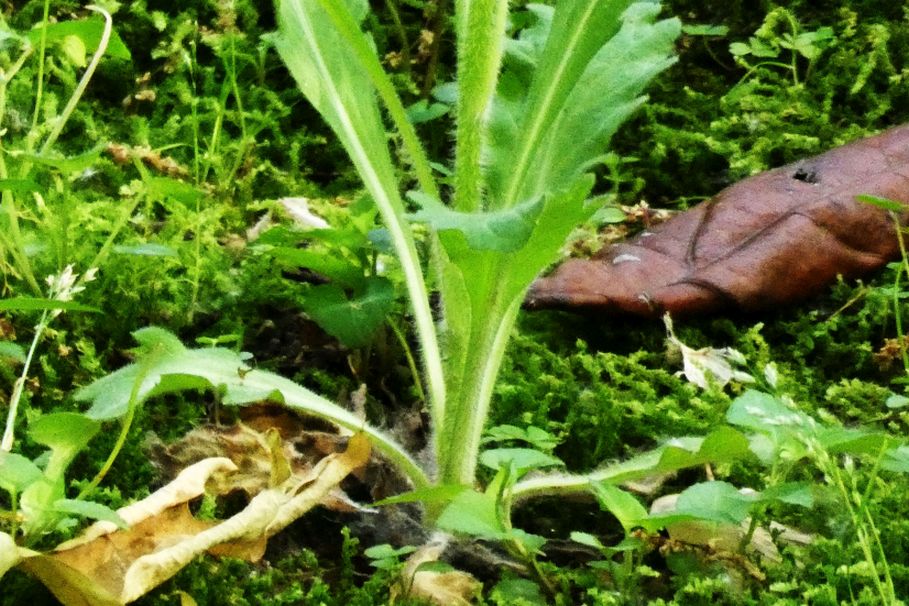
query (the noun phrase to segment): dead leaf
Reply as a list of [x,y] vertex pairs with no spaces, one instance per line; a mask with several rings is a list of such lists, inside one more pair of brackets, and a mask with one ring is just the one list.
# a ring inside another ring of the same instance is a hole
[[169,177],[185,177],[189,175],[188,170],[171,157],[162,155],[161,153],[146,146],[140,146],[132,147],[127,145],[115,143],[109,143],[106,150],[111,156],[114,162],[121,165],[129,163],[133,158],[137,158],[150,168]]
[[[151,459],[165,477],[170,476],[202,459],[210,457],[227,457],[239,468],[227,478],[215,476],[209,490],[221,495],[231,491],[243,491],[250,497],[267,488],[276,486],[291,474],[302,476],[311,470],[313,463],[327,455],[342,451],[349,438],[338,434],[307,429],[311,421],[280,406],[257,404],[246,408],[241,412],[242,423],[232,426],[209,425],[192,430],[175,443],[165,445],[153,437],[148,444]],[[340,488],[336,488],[323,500],[322,505],[331,510],[345,512],[369,512],[373,511],[354,502]],[[363,468],[352,472],[357,479],[363,480]]]
[[409,557],[401,574],[402,581],[392,589],[392,602],[399,593],[412,598],[443,606],[468,606],[474,602],[479,593],[481,586],[480,582],[470,574],[457,570],[438,571],[425,568],[430,564],[438,562],[448,542],[441,540],[427,543]]
[[261,432],[241,424],[230,426],[219,426],[209,425],[194,429],[172,444],[166,445],[153,442],[150,447],[152,460],[165,476],[172,475],[179,470],[205,458],[224,457],[232,461],[236,468],[229,478],[221,475],[212,479],[218,485],[211,488],[216,494],[224,494],[231,491],[243,491],[250,497],[265,489],[280,484],[291,474],[291,468],[298,473],[304,473],[311,468],[311,463],[303,458],[295,449],[291,443],[283,441],[275,429],[265,428]]
[[204,552],[256,561],[262,556],[268,539],[324,500],[352,470],[367,463],[370,455],[370,444],[366,437],[358,434],[350,438],[346,452],[325,457],[303,474],[290,476],[279,486],[259,492],[242,511],[224,521],[205,521],[196,519],[189,510],[188,501],[202,493],[211,476],[235,466],[227,459],[206,459],[187,469],[173,482],[140,502],[117,511],[129,525],[128,529],[111,531],[109,525],[95,524],[81,537],[62,545],[53,554],[27,554],[18,565],[42,581],[65,606],[118,606],[134,601],[175,574],[193,559]]
[[549,276],[535,281],[525,304],[530,308],[583,308],[656,317],[667,311],[675,315],[706,313],[722,309],[760,310],[794,302],[817,294],[838,276],[853,277],[872,271],[900,255],[894,225],[887,211],[854,200],[861,193],[909,203],[909,125],[903,125],[873,137],[850,143],[820,155],[750,177],[720,192],[717,196],[624,243],[609,246],[589,260],[568,259]]
[[680,341],[674,333],[670,314],[666,313],[663,318],[667,331],[667,339],[672,346],[678,349],[681,354],[683,362],[683,370],[675,374],[684,376],[688,381],[704,389],[708,388],[711,380],[721,387],[733,380],[745,383],[750,383],[754,381],[753,377],[744,371],[736,369],[735,366],[743,366],[746,362],[744,355],[731,347],[719,348],[706,347],[699,349],[691,348]]

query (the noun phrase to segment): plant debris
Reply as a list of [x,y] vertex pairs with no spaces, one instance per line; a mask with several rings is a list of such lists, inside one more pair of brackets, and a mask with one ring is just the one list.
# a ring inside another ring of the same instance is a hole
[[702,314],[725,309],[752,311],[793,303],[817,294],[838,276],[854,277],[873,271],[899,255],[899,247],[893,220],[886,210],[855,200],[861,194],[909,203],[909,125],[903,125],[809,158],[750,177],[720,192],[717,196],[624,243],[612,245],[588,260],[568,259],[549,276],[536,280],[525,302],[530,309],[552,308],[585,309],[657,317],[667,311],[676,316]]

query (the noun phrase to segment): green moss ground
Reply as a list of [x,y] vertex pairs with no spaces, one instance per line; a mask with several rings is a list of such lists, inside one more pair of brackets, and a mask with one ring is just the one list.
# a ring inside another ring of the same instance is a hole
[[[144,0],[121,4],[115,22],[134,60],[104,62],[59,144],[66,153],[84,152],[88,140],[150,146],[184,166],[205,196],[199,206],[164,198],[143,200],[119,240],[124,246],[152,242],[173,251],[166,257],[112,254],[80,301],[101,308],[104,316],[66,314],[42,343],[25,414],[70,407],[72,389],[125,364],[133,330],[151,324],[167,326],[189,342],[200,336],[236,335],[263,368],[277,369],[332,397],[348,394],[364,381],[369,387],[368,408],[376,419],[391,419],[417,402],[401,350],[386,328],[367,349],[348,352],[302,317],[299,303],[302,286],[239,243],[240,237],[282,195],[310,195],[322,213],[344,222],[333,196],[347,196],[357,184],[341,149],[299,95],[277,58],[259,39],[275,22],[267,3],[206,1],[174,4]],[[617,135],[613,149],[625,159],[615,192],[623,204],[646,200],[656,208],[685,208],[746,176],[909,120],[909,10],[890,0],[786,2],[793,23],[770,2],[677,0],[666,9],[691,24],[725,25],[724,36],[686,36],[679,42],[679,62],[651,88],[651,102]],[[721,423],[738,387],[702,390],[675,376],[679,364],[666,354],[661,323],[546,312],[523,316],[496,391],[493,423],[542,426],[562,439],[555,452],[574,470],[585,470],[653,446],[663,437],[702,434]],[[894,310],[884,289],[893,282],[893,269],[859,282],[841,283],[804,305],[755,316],[730,315],[683,322],[676,331],[689,346],[734,346],[757,371],[772,361],[780,371],[780,389],[808,412],[850,425],[871,425],[904,435],[908,418],[883,404],[892,392],[903,393],[901,366],[883,368],[873,353],[896,335]],[[824,537],[808,548],[786,548],[781,563],[764,568],[764,581],[651,553],[622,592],[608,576],[569,559],[547,569],[558,582],[560,604],[876,604],[867,576],[842,574],[862,560],[849,522],[830,494],[821,493],[814,511],[780,511],[783,520]],[[261,565],[206,559],[195,563],[139,604],[175,604],[184,590],[200,604],[387,604],[389,576],[371,572],[356,539],[342,537],[343,520],[321,513],[331,533],[314,544],[306,526],[294,527]],[[93,173],[62,184],[47,198],[53,213],[32,212],[26,228],[37,275],[46,275],[65,263],[88,264],[116,222],[119,210],[143,189],[137,171],[102,155]],[[147,431],[172,440],[209,417],[205,398],[159,400],[143,410],[105,489],[93,497],[114,507],[145,494],[157,479],[142,448]],[[832,38],[814,61],[797,58],[794,71],[771,64],[749,71],[735,64],[728,45],[753,37],[769,14],[776,15],[765,27],[770,37],[832,28]],[[869,493],[899,595],[909,596],[907,480],[884,475]],[[616,520],[585,503],[571,505],[583,527],[565,523],[564,504],[543,502],[517,513],[517,522],[559,541],[578,529],[619,540]],[[379,10],[373,24],[381,53],[399,50],[401,33],[415,41],[437,3],[407,2],[397,31],[386,7]],[[443,43],[434,69],[432,54],[418,55],[412,69],[396,73],[396,83],[413,101],[426,84],[451,77],[450,49]],[[9,93],[8,138],[15,143],[25,136],[33,100],[32,71],[17,78]],[[55,603],[37,583],[14,571],[3,578],[0,605]],[[48,113],[63,103],[77,71],[57,60],[45,100]],[[6,22],[23,32],[39,21],[43,2],[5,3]],[[73,466],[73,477],[89,477],[115,437],[101,435]],[[731,483],[761,488],[761,469],[743,464],[715,470]],[[22,344],[30,338],[34,317],[4,314]],[[4,296],[30,294],[18,276],[5,265]],[[694,471],[672,479],[665,490],[679,489],[704,478]],[[54,2],[51,12],[63,19],[77,12],[78,2]],[[0,399],[5,401],[15,373],[0,367]],[[445,138],[433,134],[436,158],[448,156]],[[488,604],[525,603],[487,591]],[[155,91],[154,102],[133,97],[144,88]],[[444,120],[424,130],[446,133]],[[820,481],[817,473],[805,469],[803,479]]]

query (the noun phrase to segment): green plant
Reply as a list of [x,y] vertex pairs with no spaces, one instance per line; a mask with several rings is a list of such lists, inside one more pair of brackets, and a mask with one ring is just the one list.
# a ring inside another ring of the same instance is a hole
[[[143,343],[162,338],[175,358],[153,369],[138,396],[186,387],[186,382],[165,379],[174,361],[211,384],[225,387],[225,401],[248,401],[245,395],[279,393],[285,402],[324,416],[352,430],[364,429],[384,453],[397,463],[419,489],[435,484],[473,490],[482,434],[498,369],[526,288],[555,257],[569,232],[597,209],[586,202],[594,182],[586,169],[599,159],[614,130],[644,101],[640,94],[649,79],[673,62],[670,52],[680,24],[674,19],[655,21],[660,5],[648,2],[577,0],[553,8],[537,7],[522,19],[529,24],[510,38],[507,2],[466,3],[457,7],[458,63],[457,129],[452,191],[442,190],[401,103],[360,24],[367,11],[365,3],[308,1],[278,3],[280,30],[271,38],[304,93],[339,137],[381,215],[404,276],[422,358],[429,409],[434,423],[433,448],[437,473],[430,474],[388,436],[331,403],[291,383],[257,371],[243,372],[244,365],[221,350],[186,350],[160,331],[142,333]],[[409,213],[400,192],[410,180],[398,180],[375,95],[384,103],[415,176],[417,189],[408,194],[419,210]],[[95,415],[121,415],[126,401],[109,389],[136,375],[136,366],[118,372],[81,393],[82,398],[95,398]],[[441,317],[433,316],[425,271],[440,296]],[[415,238],[410,221],[425,223],[430,232],[423,243]],[[430,252],[426,270],[418,252],[422,245]],[[212,357],[208,371],[200,356]],[[576,135],[580,131],[588,133],[580,145]]]
[[[784,8],[776,8],[767,14],[763,24],[747,42],[735,42],[730,45],[730,51],[737,63],[748,70],[740,82],[747,80],[758,68],[765,66],[779,67],[790,71],[793,84],[799,85],[799,58],[809,61],[805,76],[810,75],[814,62],[826,48],[835,42],[833,28],[825,26],[813,31],[801,31],[801,27],[792,12]],[[781,55],[785,55],[788,50],[789,59],[788,63],[781,60]],[[759,60],[753,64],[748,61],[749,56]]]
[[[25,35],[5,28],[2,47],[19,52],[0,78],[0,121],[6,122],[9,113],[23,112],[20,99],[11,99],[10,86],[37,50],[38,56],[31,125],[13,145],[11,134],[5,130],[3,144],[5,152],[0,162],[0,188],[2,192],[2,215],[0,219],[0,264],[9,275],[21,278],[37,296],[42,288],[36,278],[33,256],[42,251],[60,271],[70,260],[70,225],[75,209],[68,190],[71,186],[71,177],[89,169],[101,153],[103,146],[97,146],[75,156],[66,157],[54,149],[104,55],[129,60],[130,53],[112,27],[112,19],[108,12],[94,5],[86,7],[103,17],[57,23],[48,22],[49,0],[44,5],[44,21]],[[56,112],[58,100],[45,89],[45,72],[51,61],[50,49],[54,49],[67,68],[54,70],[73,89],[62,109]],[[90,266],[96,268],[125,222],[119,224]],[[77,83],[68,69],[85,67]],[[37,230],[26,229],[23,223],[37,225]],[[90,62],[86,55],[93,52]]]
[[[619,124],[640,102],[638,95],[648,79],[670,64],[669,47],[679,29],[676,21],[653,22],[658,5],[636,4],[620,19],[629,2],[570,2],[555,9],[535,9],[535,22],[506,44],[507,7],[504,2],[459,5],[455,16],[459,58],[456,147],[452,190],[448,206],[398,99],[358,23],[366,13],[364,4],[280,3],[281,29],[273,41],[303,90],[343,142],[382,216],[403,269],[423,357],[430,408],[435,425],[435,449],[441,484],[473,485],[481,434],[499,364],[526,286],[555,256],[569,231],[595,210],[584,204],[593,183],[585,172]],[[443,323],[436,333],[422,269],[392,166],[378,107],[367,91],[374,89],[385,104],[416,174],[418,189],[409,196],[421,206],[410,218],[430,225],[430,270],[440,295]],[[610,70],[606,57],[621,50],[629,60]],[[581,127],[591,134],[586,145],[577,146],[575,134]],[[589,20],[579,29],[573,18]]]
[[[786,502],[810,505],[812,500],[804,483],[784,484],[783,480],[802,462],[812,463],[838,496],[855,530],[858,542],[876,592],[884,604],[899,604],[889,566],[876,523],[868,507],[877,476],[883,470],[901,473],[909,471],[906,458],[909,450],[898,441],[881,432],[857,428],[847,428],[823,423],[795,409],[791,401],[758,391],[750,390],[734,401],[727,414],[727,420],[734,425],[753,431],[752,450],[770,470],[766,494],[772,494]],[[868,458],[872,463],[865,487],[860,486],[854,463],[856,457]],[[748,537],[755,527],[752,523]]]
[[[100,423],[80,413],[60,412],[31,417],[28,434],[34,444],[47,447],[47,451],[34,460],[13,452],[17,419],[27,377],[39,343],[53,320],[64,311],[97,311],[72,301],[73,296],[84,289],[83,283],[93,280],[95,270],[90,270],[81,279],[68,265],[60,276],[48,276],[49,294],[47,299],[21,297],[0,301],[0,310],[37,310],[41,312],[30,346],[26,352],[7,347],[22,364],[22,372],[14,383],[0,448],[0,486],[9,496],[9,509],[0,513],[4,532],[0,532],[3,556],[9,556],[11,549],[20,538],[28,544],[34,544],[49,532],[66,529],[73,524],[74,515],[111,521],[119,525],[124,523],[114,511],[100,504],[85,500],[85,496],[93,490],[107,473],[121,448],[130,424],[131,415],[126,419],[120,439],[95,477],[74,499],[67,499],[65,473],[76,456],[102,428]],[[9,566],[0,566],[0,577]]]

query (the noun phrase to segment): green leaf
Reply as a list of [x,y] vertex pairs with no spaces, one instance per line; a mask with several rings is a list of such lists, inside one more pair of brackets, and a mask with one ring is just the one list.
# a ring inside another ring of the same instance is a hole
[[513,528],[509,533],[509,538],[521,544],[526,552],[534,554],[539,554],[547,539],[539,535],[528,533],[518,528]]
[[417,548],[413,546],[405,546],[397,549],[388,544],[382,544],[370,547],[364,550],[364,555],[371,560],[369,565],[380,570],[390,570],[400,565],[400,557],[414,552]]
[[35,182],[27,179],[0,179],[0,191],[11,191],[17,194],[28,194],[34,192],[40,192],[43,188]]
[[403,555],[406,555],[416,551],[417,548],[413,546],[406,546],[399,548],[395,548],[389,544],[382,544],[372,546],[364,550],[364,555],[369,558],[374,560],[378,559],[397,558]]
[[678,438],[670,440],[661,452],[656,468],[660,472],[668,472],[704,464],[711,462],[716,463],[731,462],[745,458],[750,455],[749,442],[744,435],[734,429],[727,427],[721,427],[702,439]]
[[564,462],[560,459],[549,454],[537,450],[525,448],[501,448],[486,450],[480,454],[480,463],[493,470],[497,470],[507,466],[512,466],[519,476],[530,470],[556,466],[564,466]]
[[586,546],[592,547],[599,550],[605,550],[606,546],[595,536],[586,532],[572,531],[569,538],[573,541]]
[[115,245],[112,249],[114,253],[136,256],[167,257],[178,257],[179,255],[175,249],[170,246],[149,242],[132,245]]
[[729,30],[728,26],[720,25],[692,24],[682,25],[682,32],[687,35],[692,36],[702,36],[719,37],[726,36]]
[[867,204],[886,210],[901,213],[906,210],[906,203],[886,198],[870,195],[861,195],[857,195],[855,200]]
[[909,446],[904,445],[897,448],[891,449],[886,452],[881,463],[881,467],[886,470],[901,473],[909,473]]
[[308,315],[326,331],[340,340],[349,347],[363,347],[371,341],[377,329],[384,323],[393,303],[394,297],[394,288],[386,278],[371,277],[366,280],[366,286],[363,292],[348,296],[342,288],[334,284],[315,286],[306,295],[303,306]]
[[671,54],[681,26],[676,19],[653,22],[661,7],[655,2],[631,3],[627,0],[600,2],[596,0],[565,0],[554,8],[533,6],[536,22],[508,45],[505,66],[490,119],[486,180],[493,207],[504,207],[562,188],[573,181],[602,153],[615,130],[641,104],[643,87],[658,73],[674,62]]
[[511,441],[519,441],[528,443],[536,449],[550,454],[554,448],[559,444],[560,440],[555,436],[547,431],[535,426],[530,426],[525,429],[517,426],[507,424],[503,424],[490,428],[485,432],[485,436],[480,443]]
[[375,447],[391,459],[421,488],[426,482],[425,474],[408,453],[386,434],[366,424],[354,414],[289,380],[269,372],[249,368],[243,354],[214,346],[187,350],[176,336],[162,328],[150,327],[132,333],[141,346],[135,351],[137,361],[78,390],[75,395],[76,400],[92,402],[87,415],[94,419],[103,420],[120,417],[127,412],[134,387],[138,405],[153,396],[203,388],[212,390],[219,394],[222,402],[228,405],[241,405],[265,400],[286,405],[330,421],[353,431],[362,431],[372,440]]
[[33,441],[47,447],[52,451],[46,466],[44,474],[49,480],[54,481],[62,478],[66,469],[75,457],[101,429],[101,423],[80,413],[70,412],[60,412],[43,415],[31,422],[28,428],[28,434]]
[[482,493],[471,490],[465,490],[455,497],[438,518],[436,525],[441,529],[456,533],[465,534],[490,539],[504,539],[507,535],[506,529],[499,520],[497,509],[497,500],[495,494]]
[[493,588],[491,594],[498,604],[518,604],[522,606],[546,606],[550,603],[544,595],[539,584],[530,580],[521,578],[505,578],[497,583]]
[[410,216],[411,220],[429,224],[437,231],[457,230],[463,234],[469,246],[476,250],[492,250],[502,252],[513,252],[525,245],[532,233],[543,208],[543,199],[530,200],[514,207],[494,212],[461,212],[455,211],[421,192],[411,192],[407,195],[423,208]]
[[621,208],[614,206],[604,206],[596,211],[591,218],[591,219],[596,225],[601,226],[608,224],[614,224],[621,223],[627,220],[626,213]]
[[773,500],[808,508],[814,506],[814,497],[811,484],[804,482],[790,482],[774,486],[763,491],[761,498],[762,501],[769,501]]
[[895,444],[896,440],[884,432],[860,428],[829,427],[817,430],[816,437],[820,446],[832,454],[877,455],[885,448],[888,443]]
[[21,493],[31,484],[43,477],[41,470],[30,460],[16,453],[0,452],[0,486],[6,491],[12,493]]
[[87,51],[85,44],[82,39],[77,36],[71,35],[63,38],[61,42],[61,48],[64,54],[71,63],[77,67],[82,68],[87,65],[86,55]]
[[372,504],[375,506],[383,506],[395,504],[418,502],[429,503],[435,503],[450,502],[458,495],[463,492],[473,490],[469,488],[461,485],[456,485],[442,484],[416,490],[388,497]]
[[102,143],[85,152],[72,156],[64,156],[53,152],[45,154],[36,154],[20,152],[8,152],[14,156],[19,157],[34,163],[44,165],[59,170],[60,172],[68,174],[80,172],[95,165],[106,148],[106,144]]
[[116,511],[104,505],[90,501],[67,499],[59,499],[52,504],[51,510],[58,513],[68,514],[72,514],[91,519],[110,522],[122,529],[127,528],[127,524]]
[[675,514],[689,515],[698,519],[723,523],[740,524],[748,515],[751,508],[758,499],[756,496],[743,494],[728,482],[712,481],[693,485],[685,490],[679,495],[676,505]]
[[0,358],[7,358],[20,363],[25,363],[26,359],[26,353],[24,349],[16,343],[8,341],[0,341]]
[[22,529],[27,536],[36,536],[52,530],[61,516],[51,509],[53,503],[58,500],[64,498],[64,480],[62,476],[53,480],[43,475],[38,480],[30,484],[22,493],[19,503],[20,512],[23,516],[25,521]]
[[422,99],[406,108],[407,116],[411,123],[418,124],[428,122],[444,116],[451,110],[450,106],[443,103],[430,103],[427,99]]
[[335,282],[344,287],[363,287],[365,280],[363,268],[350,262],[340,255],[335,255],[322,251],[318,252],[313,250],[287,247],[277,247],[267,251],[268,255],[273,257],[286,267],[301,268],[309,269]]
[[733,428],[722,427],[703,438],[693,437],[671,439],[665,445],[621,462],[608,465],[587,474],[570,475],[562,474],[527,478],[517,482],[512,490],[514,497],[523,498],[539,493],[545,494],[557,487],[562,489],[589,490],[592,482],[604,482],[615,485],[660,474],[703,465],[709,462],[723,463],[736,461],[751,455],[748,438]]
[[739,57],[744,56],[751,54],[752,50],[748,44],[740,42],[734,42],[729,45],[729,50],[731,55]]
[[[68,37],[77,37],[84,45],[87,52],[94,53],[97,49],[106,24],[102,17],[93,17],[85,20],[75,20],[49,24],[45,27],[40,26],[29,30],[26,36],[33,46],[38,46],[42,36],[42,31],[46,29],[46,39],[48,43],[65,42]],[[132,55],[116,31],[112,29],[106,52],[108,56],[123,60],[130,60]]]
[[810,432],[817,426],[816,422],[807,415],[790,408],[777,398],[765,393],[750,389],[734,400],[727,412],[726,418],[729,423],[749,429],[772,434],[795,431]]
[[885,403],[886,407],[892,409],[899,409],[904,408],[909,405],[909,398],[904,395],[896,394],[891,394],[887,399]]
[[596,209],[592,206],[586,205],[585,201],[593,186],[594,180],[592,175],[581,175],[565,189],[553,191],[545,196],[543,209],[537,220],[532,233],[526,244],[507,260],[507,274],[499,277],[509,283],[508,297],[522,297],[530,283],[546,268],[557,259],[560,251],[570,233],[579,225],[588,219]]
[[48,310],[57,310],[100,313],[102,311],[94,307],[84,305],[71,301],[61,301],[54,299],[49,299],[30,297],[17,297],[13,298],[0,300],[0,311],[14,310],[23,311]]
[[638,521],[647,517],[648,513],[646,508],[631,494],[611,484],[603,482],[592,482],[591,488],[602,509],[614,515],[618,520],[627,534],[636,526]]
[[[370,9],[366,0],[339,0],[334,5],[326,3],[333,12],[329,15],[318,0],[279,0],[277,8],[278,34],[269,37],[303,93],[338,137],[379,211],[388,230],[404,275],[420,345],[423,351],[431,402],[436,416],[444,405],[441,396],[444,390],[441,360],[429,298],[414,238],[404,216],[404,205],[400,196],[397,175],[388,147],[387,137],[367,63],[375,67],[379,66],[378,56],[363,56],[369,41],[362,32],[351,31],[352,23],[360,23]],[[345,27],[339,30],[332,15]],[[399,125],[402,134],[410,125]],[[394,98],[394,91],[389,89],[389,99]]]
[[206,194],[191,184],[171,178],[156,176],[151,176],[144,179],[149,195],[154,199],[162,200],[168,198],[172,199],[191,209],[195,208],[196,205]]

